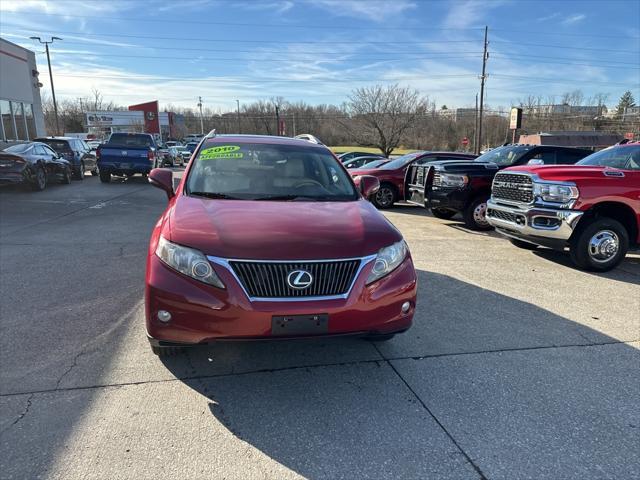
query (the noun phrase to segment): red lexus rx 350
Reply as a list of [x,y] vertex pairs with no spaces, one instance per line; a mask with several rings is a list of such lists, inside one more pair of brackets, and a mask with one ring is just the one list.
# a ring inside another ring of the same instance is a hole
[[416,301],[416,276],[409,250],[399,231],[366,199],[380,186],[376,177],[361,176],[355,184],[341,164],[324,145],[279,136],[209,136],[201,142],[180,183],[174,192],[171,169],[154,169],[148,181],[167,192],[169,204],[153,230],[148,253],[145,296],[147,333],[153,350],[158,355],[174,353],[184,346],[230,339],[260,339],[354,334],[384,341],[410,328]]

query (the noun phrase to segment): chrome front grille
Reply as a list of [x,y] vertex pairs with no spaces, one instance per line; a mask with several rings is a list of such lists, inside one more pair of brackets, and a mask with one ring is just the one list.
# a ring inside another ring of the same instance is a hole
[[497,173],[494,179],[492,189],[492,196],[496,201],[505,200],[513,202],[526,203],[531,203],[533,200],[533,183],[531,177],[527,175],[506,173]]
[[[315,262],[259,262],[235,260],[230,260],[229,264],[249,296],[255,298],[293,298],[338,296],[347,294],[361,265],[361,259],[353,259],[349,260],[342,260]],[[310,285],[301,289],[292,288],[287,281],[289,274],[298,270],[307,271],[313,279]]]

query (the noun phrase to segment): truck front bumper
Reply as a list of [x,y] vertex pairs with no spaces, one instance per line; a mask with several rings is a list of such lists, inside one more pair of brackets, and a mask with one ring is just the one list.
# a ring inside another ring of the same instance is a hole
[[499,204],[490,199],[487,204],[487,220],[500,234],[537,244],[558,248],[563,247],[571,236],[584,212],[575,210],[544,208],[533,206],[514,206]]

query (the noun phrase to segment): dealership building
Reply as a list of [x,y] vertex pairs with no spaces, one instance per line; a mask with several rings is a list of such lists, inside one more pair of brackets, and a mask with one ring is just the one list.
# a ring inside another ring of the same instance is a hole
[[0,141],[29,140],[46,134],[44,119],[40,94],[40,82],[34,52],[0,38]]
[[184,125],[184,116],[171,112],[160,112],[157,100],[146,103],[128,106],[128,110],[118,111],[91,111],[85,113],[85,124],[87,132],[98,138],[107,138],[112,132],[142,132],[154,134],[160,140],[182,138],[186,132]]

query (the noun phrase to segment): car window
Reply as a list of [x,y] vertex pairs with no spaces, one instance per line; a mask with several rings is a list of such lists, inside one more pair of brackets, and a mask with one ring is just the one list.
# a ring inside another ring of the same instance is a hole
[[42,145],[34,145],[33,147],[33,151],[32,153],[36,155],[44,155],[47,153]]
[[110,144],[134,148],[139,147],[150,147],[154,145],[152,139],[149,135],[119,134],[115,133],[111,135],[108,143]]
[[64,140],[48,139],[43,139],[41,140],[37,140],[50,146],[54,150],[61,153],[66,152],[72,151],[68,141]]
[[424,152],[416,152],[414,153],[410,153],[399,157],[380,167],[380,169],[388,170],[392,170],[399,169],[405,167],[415,159],[420,156],[424,155]]
[[43,153],[49,155],[53,156],[57,156],[57,154],[54,150],[47,146],[43,145],[41,145],[40,148],[42,149]]
[[5,153],[6,152],[17,154],[26,154],[32,147],[32,145],[28,144],[15,144],[4,149]]
[[200,149],[187,179],[187,190],[191,195],[214,196],[246,200],[254,200],[285,199],[346,201],[358,199],[358,195],[348,175],[327,149],[294,145],[252,144],[248,143],[234,144],[222,144],[218,142],[205,145]]
[[564,150],[560,150],[556,152],[557,162],[559,164],[573,164],[575,163],[589,154],[588,152],[580,151]]
[[577,163],[577,165],[607,166],[612,168],[636,170],[640,170],[640,145],[634,145],[632,146],[616,146],[605,149],[590,155]]
[[543,149],[532,156],[529,160],[540,160],[546,165],[552,165],[557,163],[557,158],[556,151],[551,149]]
[[532,150],[535,146],[517,145],[507,145],[509,146],[504,146],[493,149],[478,157],[473,161],[480,162],[491,162],[501,166],[506,166],[513,165],[525,155]]

